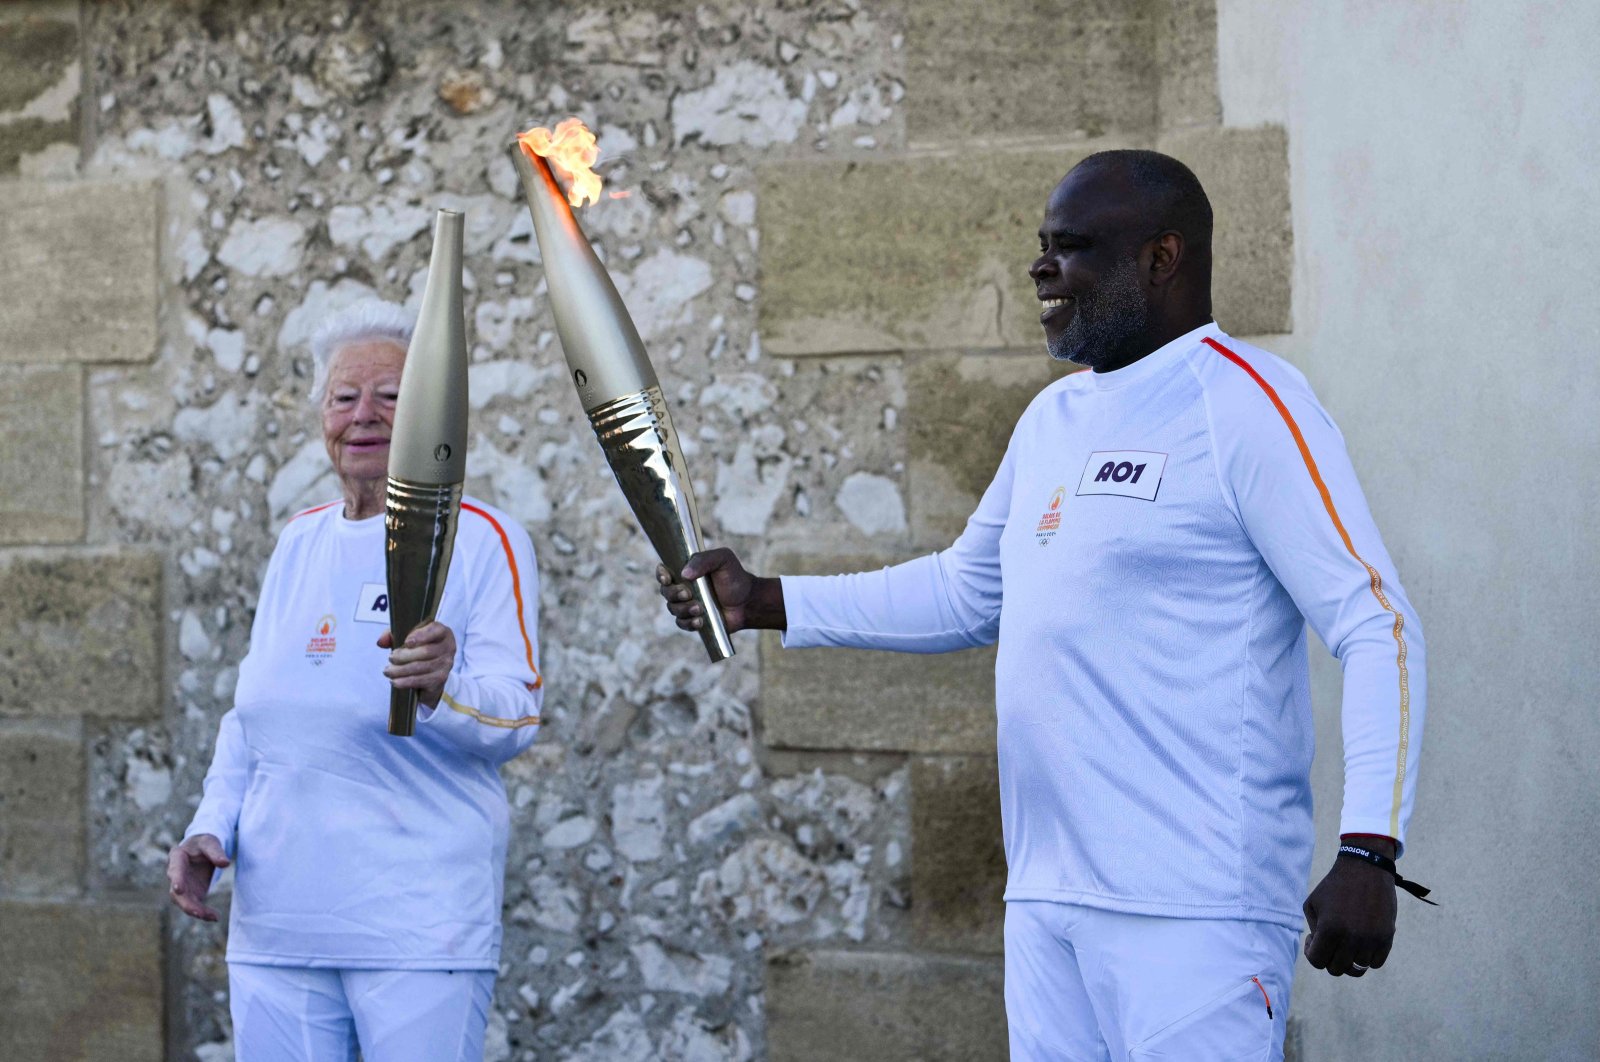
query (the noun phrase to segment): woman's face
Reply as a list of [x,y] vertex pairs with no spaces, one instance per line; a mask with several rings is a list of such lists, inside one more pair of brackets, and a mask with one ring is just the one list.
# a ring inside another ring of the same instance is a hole
[[329,365],[327,389],[322,402],[322,423],[326,447],[335,470],[343,482],[382,479],[386,476],[394,416],[406,349],[392,339],[371,339],[346,344],[335,350]]

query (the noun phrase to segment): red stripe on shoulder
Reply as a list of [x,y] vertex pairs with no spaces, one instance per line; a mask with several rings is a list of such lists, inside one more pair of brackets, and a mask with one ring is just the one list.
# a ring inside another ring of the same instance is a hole
[[292,522],[303,517],[325,510],[340,503],[338,500],[334,501],[300,511],[290,518],[288,522]]
[[470,503],[464,502],[460,505],[463,511],[471,512],[485,519],[493,528],[499,537],[511,575],[520,633],[524,642],[527,662],[536,679],[530,689],[542,687],[542,677],[534,660],[532,645],[527,632],[525,617],[524,602],[519,573],[509,539],[503,527],[493,516],[483,509]]

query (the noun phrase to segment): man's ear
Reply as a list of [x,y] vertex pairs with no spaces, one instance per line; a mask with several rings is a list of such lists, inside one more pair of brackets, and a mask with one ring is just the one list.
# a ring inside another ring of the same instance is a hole
[[1177,274],[1182,261],[1184,250],[1183,236],[1178,232],[1168,230],[1157,235],[1147,244],[1148,264],[1146,268],[1146,278],[1152,286],[1162,286],[1170,282]]

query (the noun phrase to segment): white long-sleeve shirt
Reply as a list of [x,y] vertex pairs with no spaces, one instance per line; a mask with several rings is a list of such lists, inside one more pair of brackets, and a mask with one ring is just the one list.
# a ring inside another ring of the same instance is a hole
[[1310,772],[1314,741],[1305,632],[1308,623],[1343,665],[1346,782],[1341,831],[1404,837],[1413,798],[1425,703],[1422,633],[1361,493],[1340,434],[1299,371],[1208,324],[1116,372],[1075,374],[1046,387],[1019,420],[1000,468],[960,538],[943,552],[875,572],[827,577],[783,577],[788,647],[831,645],[935,653],[998,641],[996,699],[1002,813],[1008,868],[1007,900],[1053,900],[1155,915],[1255,919],[1299,927],[1313,841]]
[[437,709],[420,706],[414,737],[387,734],[390,684],[383,674],[388,655],[375,641],[388,627],[384,517],[347,521],[338,502],[306,511],[286,525],[269,563],[232,709],[223,717],[202,801],[184,836],[211,833],[223,841],[236,866],[227,957],[230,962],[347,968],[496,969],[501,938],[500,917],[509,816],[498,766],[526,748],[537,732],[543,687],[536,667],[538,579],[531,542],[523,529],[500,511],[467,497],[459,515],[453,558],[437,619],[455,632],[458,653]]

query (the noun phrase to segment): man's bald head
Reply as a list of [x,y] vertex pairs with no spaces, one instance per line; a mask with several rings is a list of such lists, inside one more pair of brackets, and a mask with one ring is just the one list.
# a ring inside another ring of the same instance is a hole
[[1213,215],[1210,202],[1199,180],[1186,165],[1177,159],[1156,151],[1139,149],[1118,149],[1098,152],[1086,157],[1063,178],[1063,185],[1077,177],[1104,178],[1109,187],[1125,196],[1128,209],[1146,230],[1142,235],[1147,238],[1165,231],[1175,231],[1183,237],[1185,265],[1191,268],[1200,268],[1208,279],[1210,273]]

